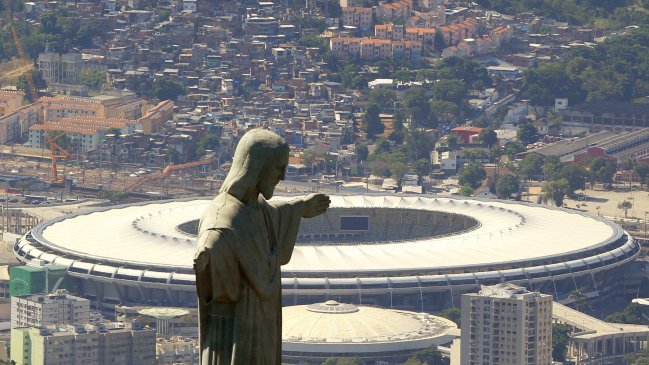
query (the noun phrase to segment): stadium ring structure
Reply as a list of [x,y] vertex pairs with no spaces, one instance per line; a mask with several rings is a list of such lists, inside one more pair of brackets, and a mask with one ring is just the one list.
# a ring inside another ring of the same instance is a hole
[[[477,291],[481,285],[509,282],[554,295],[556,301],[566,300],[576,288],[589,297],[621,294],[619,282],[626,265],[639,255],[640,245],[618,225],[603,218],[576,211],[521,202],[385,194],[381,195],[334,195],[328,213],[315,218],[302,220],[298,240],[290,263],[282,267],[283,301],[285,305],[309,304],[334,300],[345,303],[420,311],[434,310],[459,304],[459,294]],[[39,264],[51,263],[67,267],[69,276],[78,282],[76,287],[96,306],[110,311],[116,304],[192,307],[196,305],[195,278],[192,266],[196,243],[196,222],[209,200],[202,199],[145,202],[84,211],[40,224],[16,242],[13,249],[19,260]],[[290,196],[280,196],[273,199],[295,199]]]

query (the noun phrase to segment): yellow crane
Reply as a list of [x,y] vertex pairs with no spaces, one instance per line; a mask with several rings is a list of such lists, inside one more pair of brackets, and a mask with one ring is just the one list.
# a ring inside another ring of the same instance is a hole
[[26,75],[27,82],[29,87],[29,91],[32,101],[36,101],[38,97],[37,91],[33,80],[32,75],[29,71],[31,63],[30,59],[25,54],[21,39],[17,32],[13,23],[13,18],[14,0],[9,4],[8,15],[8,23],[11,30],[12,37],[14,41],[20,60],[23,62]]
[[56,141],[63,137],[66,133],[62,132],[54,136],[46,135],[45,136],[48,143],[51,154],[51,170],[52,168],[51,182],[64,182],[65,178],[65,169],[63,173],[63,176],[59,178],[57,163],[57,159],[61,158],[66,160],[70,157],[70,153],[66,150],[56,143]]

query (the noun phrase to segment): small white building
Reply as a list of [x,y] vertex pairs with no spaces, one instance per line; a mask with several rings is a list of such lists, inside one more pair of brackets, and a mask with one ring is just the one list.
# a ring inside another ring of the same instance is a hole
[[393,88],[394,84],[394,80],[392,79],[376,79],[368,82],[368,86],[370,90],[383,88],[384,89],[389,89]]

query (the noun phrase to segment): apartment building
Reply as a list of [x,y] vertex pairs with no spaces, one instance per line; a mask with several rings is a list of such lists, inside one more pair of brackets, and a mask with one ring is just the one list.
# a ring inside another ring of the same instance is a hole
[[416,61],[422,56],[422,43],[418,41],[400,40],[395,41],[387,39],[340,37],[340,38],[330,38],[330,49],[334,52],[343,56],[353,58],[359,58],[365,60],[372,60],[399,57],[404,57],[410,60]]
[[173,119],[173,113],[174,103],[170,100],[165,100],[160,102],[152,108],[148,110],[141,118],[137,119],[138,128],[147,133],[154,133],[158,132],[164,123]]
[[50,294],[40,294],[22,297],[12,297],[11,302],[11,328],[43,326],[59,324],[60,325],[69,324],[88,323],[90,320],[90,303],[87,299],[74,296],[68,294],[67,290],[60,289]]
[[14,328],[11,332],[11,359],[18,365],[67,365],[72,364],[95,365],[111,365],[115,364],[134,365],[152,365],[156,364],[155,351],[156,341],[155,330],[144,329],[140,326],[126,327],[122,323],[94,324],[58,325],[24,328]]
[[463,39],[467,38],[471,38],[476,35],[478,23],[475,19],[470,18],[460,22],[451,24],[439,27],[439,31],[440,31],[444,40],[447,45],[455,45],[462,41]]
[[506,283],[491,286],[482,286],[478,294],[463,294],[461,300],[462,321],[461,326],[461,365],[512,365],[550,365],[552,361],[552,296],[535,292],[528,292],[525,288]]
[[20,108],[24,99],[25,95],[22,91],[0,91],[0,117],[12,112]]
[[446,10],[444,6],[435,6],[434,9],[426,13],[419,13],[407,19],[405,23],[406,27],[413,27],[434,28],[446,25],[447,20],[446,15]]
[[42,97],[38,99],[38,103],[42,104],[45,121],[54,121],[63,118],[74,116],[91,116],[111,118],[137,119],[143,116],[148,108],[148,102],[132,93],[125,93],[122,95],[101,95],[90,98],[84,98]]
[[15,141],[21,138],[23,134],[27,132],[30,126],[43,122],[43,110],[41,105],[34,103],[12,111],[5,115],[0,117],[0,144],[5,144],[8,142]]
[[405,28],[405,40],[421,42],[425,50],[430,50],[434,49],[435,45],[435,38],[437,31],[433,28],[419,28],[416,27],[412,28]]
[[372,8],[360,7],[342,7],[343,17],[343,26],[353,26],[362,29],[368,29],[372,26],[373,22],[373,12]]
[[386,20],[404,20],[410,17],[413,7],[413,0],[399,0],[394,2],[388,3],[383,3],[378,6],[376,11],[378,18]]
[[138,121],[134,120],[110,118],[75,116],[35,125],[29,127],[29,146],[36,148],[47,148],[48,143],[46,137],[48,133],[64,132],[67,138],[77,145],[82,152],[87,152],[97,150],[100,146],[103,139],[107,132],[112,129],[118,129],[122,135],[132,134],[138,127]]
[[198,341],[192,339],[180,337],[174,337],[170,338],[159,338],[156,345],[156,351],[157,365],[172,365],[174,364],[199,365],[200,350]]
[[404,40],[406,28],[402,25],[400,25],[389,23],[385,24],[378,24],[374,26],[375,32],[375,38],[394,40]]

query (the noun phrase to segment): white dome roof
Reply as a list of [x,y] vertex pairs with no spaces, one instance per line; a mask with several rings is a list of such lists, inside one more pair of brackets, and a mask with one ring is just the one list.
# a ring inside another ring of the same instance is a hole
[[457,327],[452,321],[427,314],[365,306],[357,306],[350,304],[342,304],[335,301],[308,305],[290,306],[283,308],[283,317],[282,338],[285,350],[289,344],[300,349],[292,351],[306,351],[300,345],[343,346],[353,344],[354,346],[371,345],[374,350],[384,350],[396,343],[402,343],[422,344],[424,349],[427,343],[436,339],[442,342],[457,332]]

